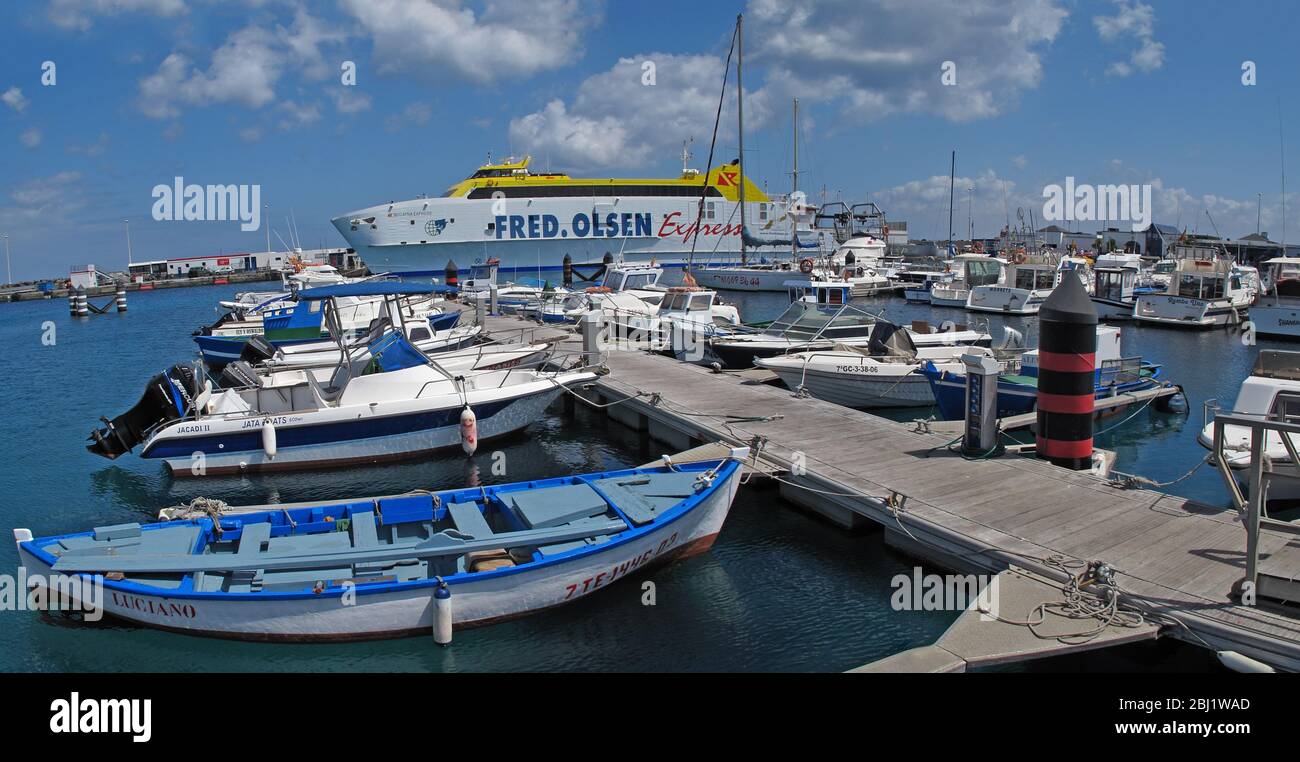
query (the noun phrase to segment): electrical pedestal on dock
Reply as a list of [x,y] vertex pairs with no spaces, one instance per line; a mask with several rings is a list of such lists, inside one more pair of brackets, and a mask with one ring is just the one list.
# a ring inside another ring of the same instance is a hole
[[997,403],[999,363],[991,357],[964,353],[960,358],[966,368],[966,386],[965,425],[962,449],[966,455],[981,456],[991,454],[997,447],[998,426]]

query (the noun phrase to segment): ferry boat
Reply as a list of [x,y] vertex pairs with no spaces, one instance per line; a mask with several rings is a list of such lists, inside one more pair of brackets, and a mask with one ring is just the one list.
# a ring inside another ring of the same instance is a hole
[[[373,270],[397,272],[426,271],[442,267],[449,259],[463,266],[499,259],[501,273],[561,270],[566,254],[574,265],[598,265],[607,254],[629,261],[657,260],[661,265],[680,266],[688,260],[694,243],[697,264],[736,259],[741,250],[740,191],[743,183],[746,220],[774,237],[792,238],[790,199],[769,196],[733,163],[711,168],[705,174],[685,167],[678,178],[576,178],[563,173],[530,171],[530,157],[487,163],[437,197],[423,197],[377,205],[338,216],[331,222]],[[698,219],[701,195],[704,199],[702,219]]]
[[1253,273],[1238,267],[1215,247],[1202,244],[1178,243],[1170,247],[1176,265],[1165,290],[1138,295],[1133,317],[1139,321],[1178,327],[1204,328],[1242,323],[1257,290],[1250,283]]
[[1250,317],[1257,335],[1295,339],[1300,337],[1300,258],[1278,257],[1260,263],[1266,267],[1267,284],[1262,293],[1256,306],[1252,307]]

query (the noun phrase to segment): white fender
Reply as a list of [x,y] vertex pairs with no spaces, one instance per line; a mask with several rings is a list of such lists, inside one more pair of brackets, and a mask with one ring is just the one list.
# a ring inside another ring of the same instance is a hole
[[274,459],[277,453],[277,435],[273,424],[270,420],[266,420],[262,427],[261,433],[263,448],[266,454],[269,459]]
[[445,646],[451,643],[453,635],[453,622],[452,601],[449,586],[438,577],[438,584],[434,592],[434,608],[432,633],[436,643]]
[[460,434],[462,447],[467,455],[473,455],[477,448],[477,430],[476,417],[471,408],[466,406],[463,411],[460,418]]

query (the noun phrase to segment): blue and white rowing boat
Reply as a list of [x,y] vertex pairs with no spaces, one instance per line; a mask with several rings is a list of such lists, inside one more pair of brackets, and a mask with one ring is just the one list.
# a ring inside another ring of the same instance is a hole
[[373,639],[490,623],[574,601],[655,564],[705,552],[718,536],[736,493],[747,448],[737,448],[724,460],[605,472],[503,485],[224,515],[144,525],[128,524],[35,539],[28,529],[14,530],[21,562],[30,583],[55,591],[60,579],[103,582],[103,613],[145,625],[194,634],[264,641]]

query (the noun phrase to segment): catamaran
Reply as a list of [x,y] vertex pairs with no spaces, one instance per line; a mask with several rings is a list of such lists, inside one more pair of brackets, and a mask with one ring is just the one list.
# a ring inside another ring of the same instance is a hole
[[454,628],[492,623],[580,599],[645,568],[708,551],[720,532],[738,488],[748,448],[733,448],[725,459],[678,465],[666,458],[662,465],[509,484],[233,512],[153,524],[130,523],[37,538],[26,528],[14,530],[20,564],[36,585],[64,575],[84,575],[103,583],[105,613],[139,624],[193,634],[263,641],[368,639],[430,633],[440,642],[449,642]]
[[[463,266],[498,259],[501,272],[525,274],[561,270],[566,253],[575,265],[599,265],[608,253],[632,262],[655,260],[662,265],[685,265],[692,249],[692,239],[698,237],[696,248],[703,256],[697,263],[733,258],[740,253],[742,226],[738,212],[743,187],[746,218],[769,228],[772,235],[790,237],[789,199],[769,196],[733,163],[710,168],[707,172],[686,168],[675,178],[576,178],[560,172],[532,172],[530,157],[488,162],[437,197],[423,197],[369,207],[334,218],[331,222],[372,269],[396,272],[440,269],[450,258]],[[703,219],[697,219],[701,194],[704,198]]]

